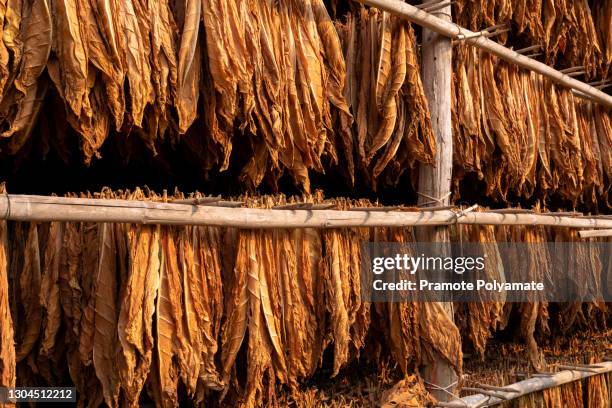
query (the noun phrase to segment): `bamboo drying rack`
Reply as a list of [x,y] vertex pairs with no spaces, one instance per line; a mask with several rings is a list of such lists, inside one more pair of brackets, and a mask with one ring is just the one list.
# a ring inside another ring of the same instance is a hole
[[489,39],[485,32],[474,32],[450,22],[437,17],[431,13],[399,0],[356,0],[362,3],[388,12],[407,19],[412,22],[451,39],[465,42],[489,52],[509,62],[542,75],[557,83],[574,90],[578,96],[585,97],[612,109],[612,97],[593,86],[587,84],[532,58],[521,54]]
[[0,219],[20,221],[106,222],[172,225],[199,225],[250,229],[271,228],[320,228],[438,226],[457,224],[502,225],[536,225],[577,228],[612,229],[612,219],[606,217],[570,216],[565,213],[525,213],[522,209],[511,210],[474,212],[475,206],[464,209],[444,209],[438,210],[396,207],[353,208],[349,210],[339,210],[329,209],[329,203],[302,206],[295,204],[268,209],[254,208],[245,208],[241,202],[219,201],[200,199],[202,204],[181,203],[110,199],[50,197],[31,195],[5,195],[0,196]]
[[607,237],[611,237],[612,235],[612,229],[605,229],[601,230],[592,230],[580,231],[579,234],[581,238],[588,238]]
[[[214,198],[179,200],[172,203],[128,200],[51,197],[28,195],[0,195],[0,219],[20,221],[109,222],[173,225],[199,225],[244,228],[314,228],[439,226],[457,224],[502,225],[535,225],[597,229],[581,232],[582,238],[612,236],[612,219],[604,217],[579,216],[575,214],[535,213],[518,209],[476,212],[470,211],[474,206],[464,210],[446,206],[419,209],[399,207],[352,208],[348,211],[334,210],[327,204],[290,204],[270,209],[245,208],[241,202],[225,201]],[[573,78],[574,73],[559,71],[530,57],[519,53],[489,39],[487,31],[473,32],[436,16],[431,13],[449,6],[451,2],[426,2],[423,10],[398,0],[356,0],[362,3],[400,16],[454,41],[463,41],[493,54],[504,60],[540,74],[563,86],[572,89],[576,95],[612,109],[612,97],[593,86]],[[486,392],[439,404],[444,407],[477,407],[494,405],[527,394],[612,371],[612,362],[606,362],[591,370],[566,370],[547,377],[533,378],[508,386],[518,391],[497,389],[497,397]]]
[[480,393],[460,398],[450,402],[442,402],[438,403],[438,407],[451,408],[466,408],[487,407],[497,405],[523,396],[532,393],[556,387],[573,382],[582,380],[592,376],[605,374],[612,371],[612,361],[607,361],[601,363],[571,367],[547,376],[539,375],[501,388],[495,387],[495,391],[479,390]]

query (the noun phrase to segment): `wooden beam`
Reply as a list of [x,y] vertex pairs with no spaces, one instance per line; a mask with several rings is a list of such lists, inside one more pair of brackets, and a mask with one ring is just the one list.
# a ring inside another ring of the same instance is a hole
[[[612,362],[603,362],[598,364],[583,367],[583,370],[574,369],[561,371],[548,376],[539,376],[524,380],[508,386],[513,392],[497,391],[500,397],[481,394],[470,395],[451,402],[447,402],[437,405],[448,408],[470,408],[494,406],[507,401],[519,398],[528,394],[560,386],[569,383],[585,379],[592,376],[612,372]],[[584,367],[588,368],[588,371],[584,371]]]
[[524,68],[538,73],[550,79],[554,82],[577,91],[606,107],[612,108],[612,96],[607,94],[596,88],[573,78],[543,63],[519,53],[491,40],[485,35],[460,27],[449,21],[438,17],[400,0],[357,0],[364,4],[384,10],[407,19],[432,31],[452,39],[460,40],[494,54],[500,58]]
[[541,215],[537,214],[506,214],[486,212],[469,212],[457,219],[457,212],[449,210],[433,210],[421,209],[417,211],[345,211],[326,209],[298,210],[239,208],[167,203],[147,201],[109,199],[52,197],[29,195],[0,195],[0,219],[20,221],[109,222],[174,225],[200,225],[243,228],[329,228],[352,227],[403,227],[429,225],[429,226],[459,224],[494,225],[538,225],[559,227],[612,229],[612,219],[596,217],[589,218]]
[[[424,90],[427,97],[433,130],[436,140],[436,151],[433,165],[423,165],[419,166],[418,204],[426,209],[427,205],[445,206],[450,204],[453,156],[452,119],[451,106],[452,58],[452,40],[432,29],[424,28],[422,35],[422,74]],[[426,362],[421,371],[426,382],[445,389],[431,388],[430,392],[440,401],[447,401],[454,390],[451,384],[456,383],[458,376],[452,365],[440,356],[433,356],[433,361]],[[415,231],[419,242],[450,242],[448,227],[439,226],[431,228],[420,228]],[[451,22],[451,5],[442,0],[438,4],[428,5],[427,10],[437,9],[434,13],[440,20]],[[441,304],[449,319],[454,321],[454,313],[452,301]],[[450,253],[450,245],[445,250],[444,256]]]
[[579,231],[579,234],[581,238],[586,238],[607,237],[612,237],[612,229],[604,229],[602,230],[589,230]]

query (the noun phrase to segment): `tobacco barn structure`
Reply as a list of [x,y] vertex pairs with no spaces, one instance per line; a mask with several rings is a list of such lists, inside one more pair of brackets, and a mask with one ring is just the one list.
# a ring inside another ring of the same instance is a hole
[[[78,406],[352,407],[610,407],[612,399],[612,298],[612,0],[343,0],[0,0],[0,303],[0,387],[75,387]],[[451,244],[473,243],[489,256],[481,278],[505,282],[526,269],[531,280],[555,283],[564,263],[572,263],[573,301],[372,302],[362,297],[364,243],[410,244],[439,241],[450,256]],[[514,246],[515,257],[501,262],[500,246]],[[544,243],[570,246],[564,254],[546,251]]]

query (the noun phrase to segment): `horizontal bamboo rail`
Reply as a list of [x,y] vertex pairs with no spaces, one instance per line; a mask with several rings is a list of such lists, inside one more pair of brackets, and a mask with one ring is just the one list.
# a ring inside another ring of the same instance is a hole
[[357,0],[364,4],[387,11],[393,14],[407,19],[416,24],[420,25],[449,38],[460,40],[489,52],[505,60],[521,67],[538,73],[565,87],[578,91],[580,96],[586,96],[606,107],[612,108],[612,97],[598,89],[563,73],[545,64],[521,54],[489,39],[484,35],[463,28],[451,22],[445,21],[429,13],[407,3],[397,0]]
[[612,237],[612,229],[604,229],[602,230],[593,230],[579,231],[579,234],[581,238],[586,238],[607,237]]
[[129,200],[84,198],[72,198],[26,195],[1,195],[0,200],[0,219],[20,221],[113,222],[174,225],[201,225],[246,228],[326,228],[349,227],[384,227],[428,226],[460,224],[501,225],[538,225],[579,228],[612,228],[612,219],[592,218],[582,218],[540,214],[477,212],[442,210],[410,210],[370,211],[366,209],[351,211],[345,211],[326,209],[277,209],[235,208],[224,206],[183,204]]
[[506,387],[512,390],[504,391],[495,391],[499,396],[480,394],[471,395],[455,400],[451,402],[439,403],[438,406],[446,408],[469,408],[493,406],[535,392],[541,391],[588,378],[595,375],[599,375],[612,372],[612,362],[608,361],[588,366],[588,370],[571,369],[558,372],[549,376],[540,376],[521,381]]

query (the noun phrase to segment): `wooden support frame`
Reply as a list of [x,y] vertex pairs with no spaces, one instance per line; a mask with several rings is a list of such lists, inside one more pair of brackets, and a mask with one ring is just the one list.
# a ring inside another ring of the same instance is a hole
[[0,219],[21,221],[108,222],[120,222],[142,224],[183,225],[200,225],[251,229],[270,228],[321,228],[430,226],[458,224],[493,225],[538,225],[558,227],[601,229],[612,229],[612,219],[593,217],[570,217],[558,215],[531,214],[519,213],[514,214],[473,211],[457,217],[460,211],[419,209],[402,211],[344,211],[328,209],[267,209],[168,203],[148,201],[109,199],[53,197],[29,195],[10,195],[0,195]]
[[608,237],[612,237],[612,229],[604,229],[602,230],[591,230],[579,231],[579,234],[581,238],[589,238]]
[[545,64],[527,56],[523,55],[489,39],[485,36],[461,27],[449,21],[446,21],[416,7],[398,0],[356,0],[366,5],[390,12],[395,15],[403,17],[434,32],[452,39],[464,41],[469,44],[478,47],[520,67],[536,72],[550,79],[554,82],[574,90],[595,102],[612,109],[612,96],[607,94],[596,88],[563,73]]
[[[451,39],[425,26],[422,35],[422,78],[424,90],[428,102],[433,131],[437,146],[433,165],[419,165],[418,204],[426,209],[427,205],[449,206],[451,191],[453,156],[452,116],[451,106],[452,94],[452,53],[453,47]],[[440,356],[434,355],[431,361],[426,361],[421,371],[426,382],[438,386],[429,390],[438,400],[445,401],[451,396],[457,383],[458,374],[450,363]],[[425,242],[450,242],[449,228],[442,226],[430,228],[419,228],[415,231],[418,240]],[[451,22],[451,3],[441,0],[422,8],[431,13],[434,9],[436,17],[446,22]],[[453,303],[449,302],[441,305],[450,320],[454,321]],[[466,214],[456,214],[456,221]],[[450,253],[450,244],[445,251]]]
[[494,406],[507,401],[519,398],[523,396],[531,393],[553,388],[569,383],[582,380],[596,375],[600,375],[612,372],[612,362],[608,361],[591,365],[586,365],[565,370],[546,376],[537,376],[506,386],[512,390],[503,391],[503,388],[497,388],[496,396],[481,393],[464,397],[448,402],[439,403],[438,406],[448,408],[470,408]]

